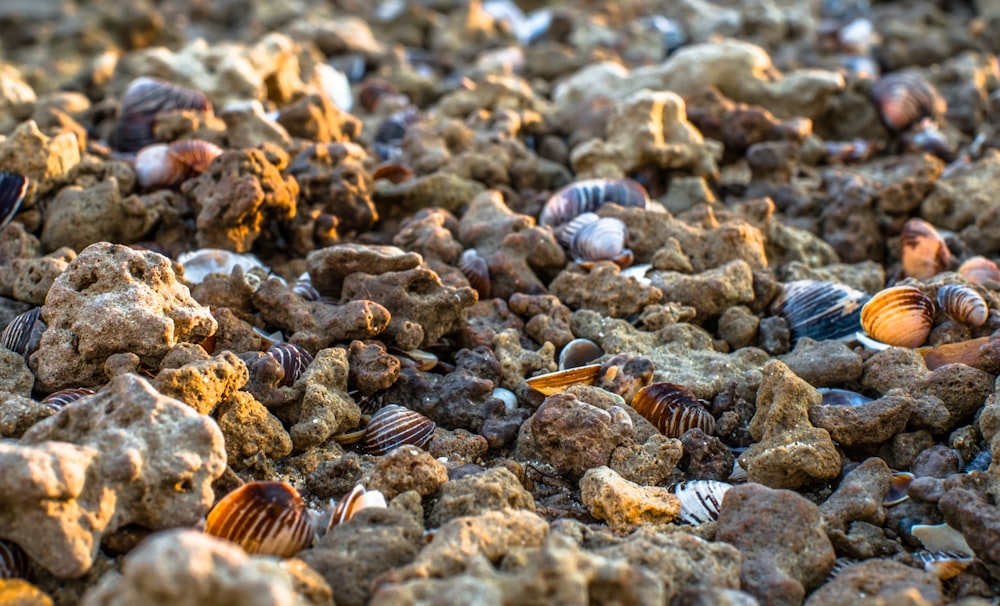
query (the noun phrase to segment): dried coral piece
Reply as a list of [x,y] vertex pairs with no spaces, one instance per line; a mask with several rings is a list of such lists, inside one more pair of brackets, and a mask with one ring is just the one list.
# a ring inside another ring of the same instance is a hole
[[0,231],[2,231],[19,209],[26,194],[29,182],[28,177],[18,173],[0,171]]
[[861,324],[869,336],[878,341],[893,346],[915,348],[920,346],[926,339],[931,329],[935,312],[935,302],[915,286],[896,286],[881,291],[865,304],[861,312]]
[[700,428],[707,435],[714,434],[715,420],[694,393],[682,386],[670,383],[654,383],[640,389],[632,402],[632,407],[642,416],[652,423],[664,435],[671,438],[678,438],[692,428]]
[[547,396],[561,392],[572,385],[579,384],[594,385],[598,380],[602,366],[601,364],[590,364],[585,366],[573,367],[529,378],[525,381],[529,387]]
[[872,98],[878,108],[883,121],[887,127],[894,131],[902,131],[926,117],[937,118],[941,117],[947,112],[947,103],[937,90],[922,76],[915,72],[906,71],[887,74],[876,81],[871,90]]
[[911,218],[905,223],[900,236],[900,250],[902,270],[905,276],[923,280],[927,280],[947,269],[951,257],[949,250],[943,238],[931,224],[918,218]]
[[208,534],[229,540],[239,545],[250,554],[275,555],[281,557],[291,557],[312,543],[315,534],[311,518],[303,500],[293,486],[283,482],[263,481],[246,483],[223,497],[209,513],[205,530]]
[[116,129],[111,138],[112,146],[121,152],[136,152],[149,145],[157,142],[153,131],[158,114],[174,110],[191,110],[206,112],[211,110],[211,105],[206,96],[199,91],[179,86],[153,77],[139,77],[131,83],[122,97],[120,114]]
[[947,284],[938,289],[937,296],[937,302],[944,313],[957,322],[979,327],[985,323],[989,315],[989,307],[984,298],[976,291],[968,286],[956,284]]
[[644,187],[632,179],[588,179],[571,184],[555,192],[545,204],[539,216],[539,225],[555,227],[583,213],[596,211],[605,203],[613,203],[627,207],[648,208],[649,197]]
[[421,448],[427,444],[432,437],[437,424],[422,414],[394,404],[389,404],[379,409],[372,417],[368,424],[363,446],[367,452],[376,455],[385,454],[403,445],[410,444]]

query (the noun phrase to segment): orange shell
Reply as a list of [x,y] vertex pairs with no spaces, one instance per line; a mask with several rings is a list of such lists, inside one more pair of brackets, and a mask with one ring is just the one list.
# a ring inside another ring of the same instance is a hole
[[935,307],[934,301],[918,288],[911,286],[896,286],[881,291],[875,295],[861,309],[861,324],[868,335],[877,340],[892,346],[915,348],[923,344],[930,332],[933,322]]
[[248,553],[290,557],[311,544],[315,534],[311,518],[303,500],[292,486],[283,482],[263,481],[244,484],[222,498],[208,514],[205,532],[211,535],[226,539],[238,544]]

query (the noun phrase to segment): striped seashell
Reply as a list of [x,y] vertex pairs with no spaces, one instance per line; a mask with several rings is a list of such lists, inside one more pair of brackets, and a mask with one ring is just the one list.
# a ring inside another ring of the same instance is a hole
[[261,269],[270,275],[271,270],[254,255],[250,254],[239,254],[223,249],[208,248],[182,253],[177,258],[177,262],[184,270],[183,279],[190,284],[198,284],[202,282],[210,275],[219,273],[229,276],[238,265],[246,272],[255,269]]
[[574,235],[570,244],[570,251],[576,263],[587,269],[596,262],[609,259],[624,269],[632,263],[633,257],[632,253],[626,246],[628,234],[626,226],[619,218],[605,217],[582,226]]
[[0,345],[17,353],[26,358],[37,348],[41,335],[45,328],[45,324],[40,320],[40,307],[35,307],[28,311],[18,315],[6,326],[0,336]]
[[648,208],[649,196],[643,186],[631,179],[588,179],[571,184],[554,193],[545,204],[539,216],[539,225],[556,227],[585,212],[594,212],[607,203],[613,203],[627,207]]
[[891,474],[889,485],[889,490],[882,502],[883,506],[888,507],[899,504],[908,499],[908,488],[915,476],[909,472],[902,471]]
[[409,350],[401,351],[397,357],[402,367],[411,367],[424,372],[432,370],[438,365],[440,361],[437,355],[432,352],[420,349]]
[[577,233],[584,227],[599,220],[600,216],[593,212],[584,212],[574,217],[568,221],[558,226],[557,233],[557,239],[564,248],[569,249]]
[[802,280],[785,283],[782,294],[772,303],[771,312],[785,318],[789,326],[793,342],[806,337],[816,340],[834,340],[851,336],[858,330],[861,308],[869,298],[866,293],[838,283],[812,280]]
[[592,363],[605,354],[599,345],[591,340],[583,338],[578,338],[572,340],[563,347],[560,353],[558,362],[560,370],[564,370],[584,366]]
[[677,483],[670,487],[669,491],[680,499],[680,512],[675,520],[678,524],[699,525],[706,522],[718,520],[720,509],[725,493],[731,488],[730,484],[714,480],[694,480]]
[[856,392],[844,389],[834,388],[817,388],[817,390],[822,396],[822,400],[821,404],[827,406],[848,406],[853,407],[862,405],[872,401],[873,399]]
[[30,569],[30,560],[23,550],[15,543],[8,541],[0,540],[0,579],[26,578]]
[[535,376],[526,379],[526,384],[533,389],[547,396],[562,392],[569,387],[576,384],[595,385],[598,379],[601,369],[601,364],[590,364],[585,366],[575,367]]
[[459,261],[459,269],[469,282],[470,286],[477,291],[480,301],[488,299],[491,291],[491,283],[488,262],[475,248],[471,248],[464,251]]
[[257,481],[244,484],[222,498],[208,514],[205,533],[229,540],[241,546],[249,554],[272,555],[282,557],[291,557],[311,544],[315,535],[313,522],[306,505],[294,487],[284,482],[272,481]]
[[960,574],[973,563],[974,557],[953,551],[936,551],[923,550],[912,553],[914,560],[922,565],[925,571],[933,573],[943,580],[951,579]]
[[190,177],[204,172],[215,158],[222,154],[223,150],[214,144],[199,140],[182,140],[167,144],[158,143],[148,146],[139,151],[134,162],[137,179],[143,188],[148,189],[163,187],[171,187],[179,185]]
[[38,403],[48,408],[54,412],[57,412],[69,404],[83,398],[93,394],[96,392],[88,388],[80,387],[82,388],[69,388],[57,391],[47,396]]
[[651,423],[664,435],[671,438],[678,438],[692,428],[698,427],[707,435],[714,434],[715,420],[699,399],[689,390],[682,386],[670,383],[654,383],[644,387],[638,391],[631,404],[636,411]]
[[155,122],[158,114],[175,110],[190,110],[206,112],[211,110],[211,104],[203,93],[158,79],[149,77],[140,77],[131,83],[122,97],[120,116],[115,130],[111,137],[112,148],[122,152],[136,152],[147,146],[157,142],[154,133]]
[[966,260],[958,267],[957,272],[971,282],[978,284],[982,284],[989,281],[996,282],[1000,282],[1000,269],[995,262],[985,257],[979,256],[975,256]]
[[399,405],[390,404],[382,407],[374,414],[369,422],[363,444],[366,451],[371,454],[382,455],[404,445],[412,445],[422,448],[431,440],[436,426],[435,422],[423,415]]
[[290,386],[295,383],[313,360],[313,356],[307,351],[301,347],[292,343],[284,342],[272,345],[267,349],[267,353],[276,359],[284,371],[284,376],[278,386]]
[[334,525],[349,521],[358,511],[367,508],[387,508],[385,496],[379,490],[366,490],[362,484],[358,484],[346,496],[339,501],[333,510],[332,523]]
[[900,253],[903,275],[921,280],[928,280],[946,269],[950,261],[950,252],[943,238],[931,224],[918,218],[911,218],[905,223],[900,236]]
[[318,290],[314,287],[311,281],[311,277],[308,272],[303,272],[293,284],[291,288],[292,292],[304,300],[309,301],[316,301],[320,299],[321,295]]
[[926,117],[937,118],[943,117],[947,110],[947,103],[937,90],[922,76],[915,72],[908,71],[885,74],[872,85],[871,96],[877,107],[884,124],[893,131],[902,131]]
[[936,298],[938,304],[946,315],[957,322],[978,327],[982,325],[987,321],[989,314],[989,307],[984,298],[976,291],[968,286],[956,284],[947,284],[938,289]]
[[861,313],[861,324],[868,336],[880,342],[893,346],[915,348],[923,344],[930,332],[935,314],[935,302],[915,286],[895,286],[876,293],[863,307]]
[[29,183],[29,179],[24,175],[12,172],[0,171],[0,231],[2,231],[18,211],[25,197]]

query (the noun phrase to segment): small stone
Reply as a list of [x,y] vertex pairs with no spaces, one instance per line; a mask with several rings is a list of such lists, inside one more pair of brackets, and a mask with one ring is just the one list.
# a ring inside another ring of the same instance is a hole
[[680,511],[680,500],[665,488],[659,487],[645,487],[626,480],[609,468],[603,466],[590,469],[585,473],[580,481],[581,498],[594,517],[606,521],[612,529],[621,532],[627,532],[639,526],[650,524],[665,524],[675,519]]

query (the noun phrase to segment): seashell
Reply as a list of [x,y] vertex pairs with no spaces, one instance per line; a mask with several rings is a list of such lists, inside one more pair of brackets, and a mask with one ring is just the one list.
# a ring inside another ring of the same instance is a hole
[[952,343],[941,344],[931,347],[921,347],[917,350],[923,357],[928,370],[934,370],[947,364],[960,363],[982,370],[993,372],[996,360],[996,342],[988,336]]
[[258,327],[253,327],[252,330],[263,342],[263,344],[269,347],[284,342],[284,336],[281,330],[278,330],[270,333]]
[[555,192],[545,204],[539,216],[539,225],[556,227],[585,212],[595,212],[606,203],[613,203],[627,207],[648,208],[649,196],[643,186],[631,179],[588,179],[571,184]]
[[816,340],[826,340],[841,339],[852,335],[858,328],[861,309],[869,297],[866,293],[838,283],[812,280],[802,280],[785,283],[782,294],[772,303],[771,312],[785,318],[789,326],[793,342],[806,337]]
[[181,140],[168,145],[160,143],[148,146],[139,151],[134,162],[136,175],[140,185],[146,189],[176,186],[192,176],[204,172],[215,158],[222,154],[222,149],[211,143],[199,140]]
[[47,396],[38,403],[48,408],[54,412],[57,412],[67,405],[75,401],[94,394],[96,392],[88,388],[80,387],[82,388],[69,388],[57,391]]
[[599,345],[589,339],[581,338],[577,338],[566,344],[562,349],[559,356],[559,369],[564,370],[578,367],[590,364],[605,354]]
[[1000,269],[995,262],[987,258],[980,256],[975,256],[966,260],[958,267],[957,272],[968,280],[976,284],[982,284],[987,281],[1000,282]]
[[257,481],[244,484],[222,498],[208,514],[205,533],[229,540],[241,546],[247,553],[290,557],[311,544],[314,537],[314,525],[304,502],[294,487],[284,482],[270,481]]
[[985,323],[989,315],[989,307],[984,298],[975,290],[967,286],[956,284],[948,284],[939,288],[937,294],[937,302],[944,313],[957,322],[979,327]]
[[8,541],[0,540],[0,579],[26,578],[30,568],[30,560],[23,550],[15,543]]
[[868,336],[891,346],[915,348],[921,345],[930,333],[935,312],[935,302],[915,286],[895,286],[876,293],[863,307],[861,313],[861,323]]
[[945,134],[940,129],[936,121],[930,118],[923,118],[918,125],[905,133],[901,138],[901,147],[904,152],[927,152],[949,163],[955,160],[956,155],[952,145]]
[[631,251],[626,248],[627,229],[624,223],[619,218],[605,217],[582,226],[574,235],[570,244],[570,251],[574,258],[575,262],[588,269],[595,262],[605,260],[611,260],[623,268],[628,267],[633,259]]
[[691,525],[699,525],[706,522],[718,520],[720,508],[725,494],[732,486],[716,480],[693,480],[678,483],[670,487],[669,491],[680,499],[680,512],[674,522]]
[[261,269],[270,274],[270,269],[255,256],[251,254],[239,254],[227,250],[209,248],[183,253],[178,256],[177,262],[184,270],[183,279],[190,284],[198,284],[204,281],[210,274],[221,273],[229,276],[235,267],[240,266],[246,272],[256,268]]
[[375,455],[381,455],[401,446],[408,444],[423,448],[431,439],[437,424],[430,419],[419,413],[395,404],[389,404],[381,408],[374,414],[369,422],[363,444],[366,451]]
[[24,175],[12,172],[0,171],[0,231],[2,231],[18,211],[23,201],[27,191],[29,183],[29,179]]
[[348,521],[359,511],[366,508],[387,508],[386,499],[382,492],[375,490],[366,490],[362,484],[357,484],[350,493],[339,501],[333,511],[332,524],[339,524]]
[[284,371],[284,375],[278,386],[290,386],[294,384],[313,360],[313,356],[307,351],[296,344],[285,342],[272,345],[268,348],[267,353],[276,359]]
[[908,487],[915,477],[912,473],[903,471],[901,472],[894,472],[890,478],[889,490],[882,502],[883,506],[888,507],[898,504],[908,499]]
[[490,274],[487,260],[473,247],[464,251],[459,261],[459,269],[469,282],[470,286],[476,290],[481,301],[489,298],[491,290]]
[[912,553],[914,560],[923,565],[924,570],[934,574],[943,580],[951,579],[967,569],[974,562],[974,557],[953,551],[936,551],[923,550]]
[[40,318],[40,307],[35,307],[28,311],[18,315],[6,326],[0,336],[0,345],[17,353],[27,359],[37,348],[42,334],[46,327]]
[[518,402],[516,393],[506,388],[500,387],[495,387],[492,393],[493,397],[500,400],[504,403],[505,410],[509,413],[514,411],[517,407]]
[[547,396],[558,393],[575,384],[595,385],[601,372],[601,364],[591,364],[589,365],[566,369],[531,377],[525,380],[527,385]]
[[911,218],[905,223],[900,236],[901,260],[902,270],[905,276],[912,277],[921,280],[928,280],[946,269],[950,261],[950,253],[944,240],[932,225],[918,218]]
[[432,370],[438,365],[439,361],[438,356],[431,352],[420,349],[405,350],[401,356],[398,357],[402,366],[408,366],[424,372]]
[[682,386],[670,383],[654,383],[644,387],[638,391],[632,402],[632,406],[638,413],[649,421],[664,435],[671,438],[678,438],[691,428],[700,428],[707,435],[714,434],[715,420],[699,399],[689,390]]
[[911,534],[918,539],[928,551],[948,551],[966,555],[970,557],[974,556],[974,552],[969,546],[961,532],[945,523],[934,525],[913,525],[910,529]]
[[122,98],[120,116],[111,140],[112,147],[121,152],[136,152],[157,142],[154,133],[155,120],[158,114],[174,110],[191,110],[206,112],[211,110],[211,105],[206,96],[199,91],[179,86],[159,79],[148,77],[140,77],[133,81],[126,90]]
[[983,450],[978,453],[962,468],[965,473],[970,473],[974,471],[987,471],[992,463],[992,452],[989,450]]
[[639,283],[645,286],[648,286],[652,284],[652,280],[645,275],[652,269],[652,264],[641,264],[639,265],[633,265],[621,271],[620,276],[634,279]]
[[308,272],[303,272],[293,284],[291,288],[292,292],[304,300],[309,301],[316,301],[320,299],[321,295],[311,282],[311,277]]
[[577,233],[584,227],[600,219],[599,215],[593,212],[584,212],[574,217],[565,223],[561,224],[558,228],[557,239],[565,248],[569,249]]
[[404,164],[396,162],[385,162],[380,164],[373,170],[372,176],[373,181],[382,180],[386,180],[394,184],[398,184],[409,180],[415,177],[413,170]]
[[348,75],[331,65],[324,63],[320,63],[314,66],[315,81],[319,90],[340,109],[345,112],[351,112],[353,105],[353,97],[350,86]]
[[360,86],[358,95],[360,104],[367,112],[371,113],[375,111],[383,97],[387,95],[398,95],[399,91],[394,85],[384,80],[378,79],[369,79]]
[[844,389],[834,388],[817,388],[817,390],[822,396],[822,405],[831,406],[859,406],[867,403],[873,401],[873,399],[856,392]]
[[929,82],[917,72],[907,71],[887,74],[878,79],[871,88],[871,96],[879,111],[884,124],[891,130],[899,132],[927,117],[936,118],[942,117],[947,112],[947,102]]

